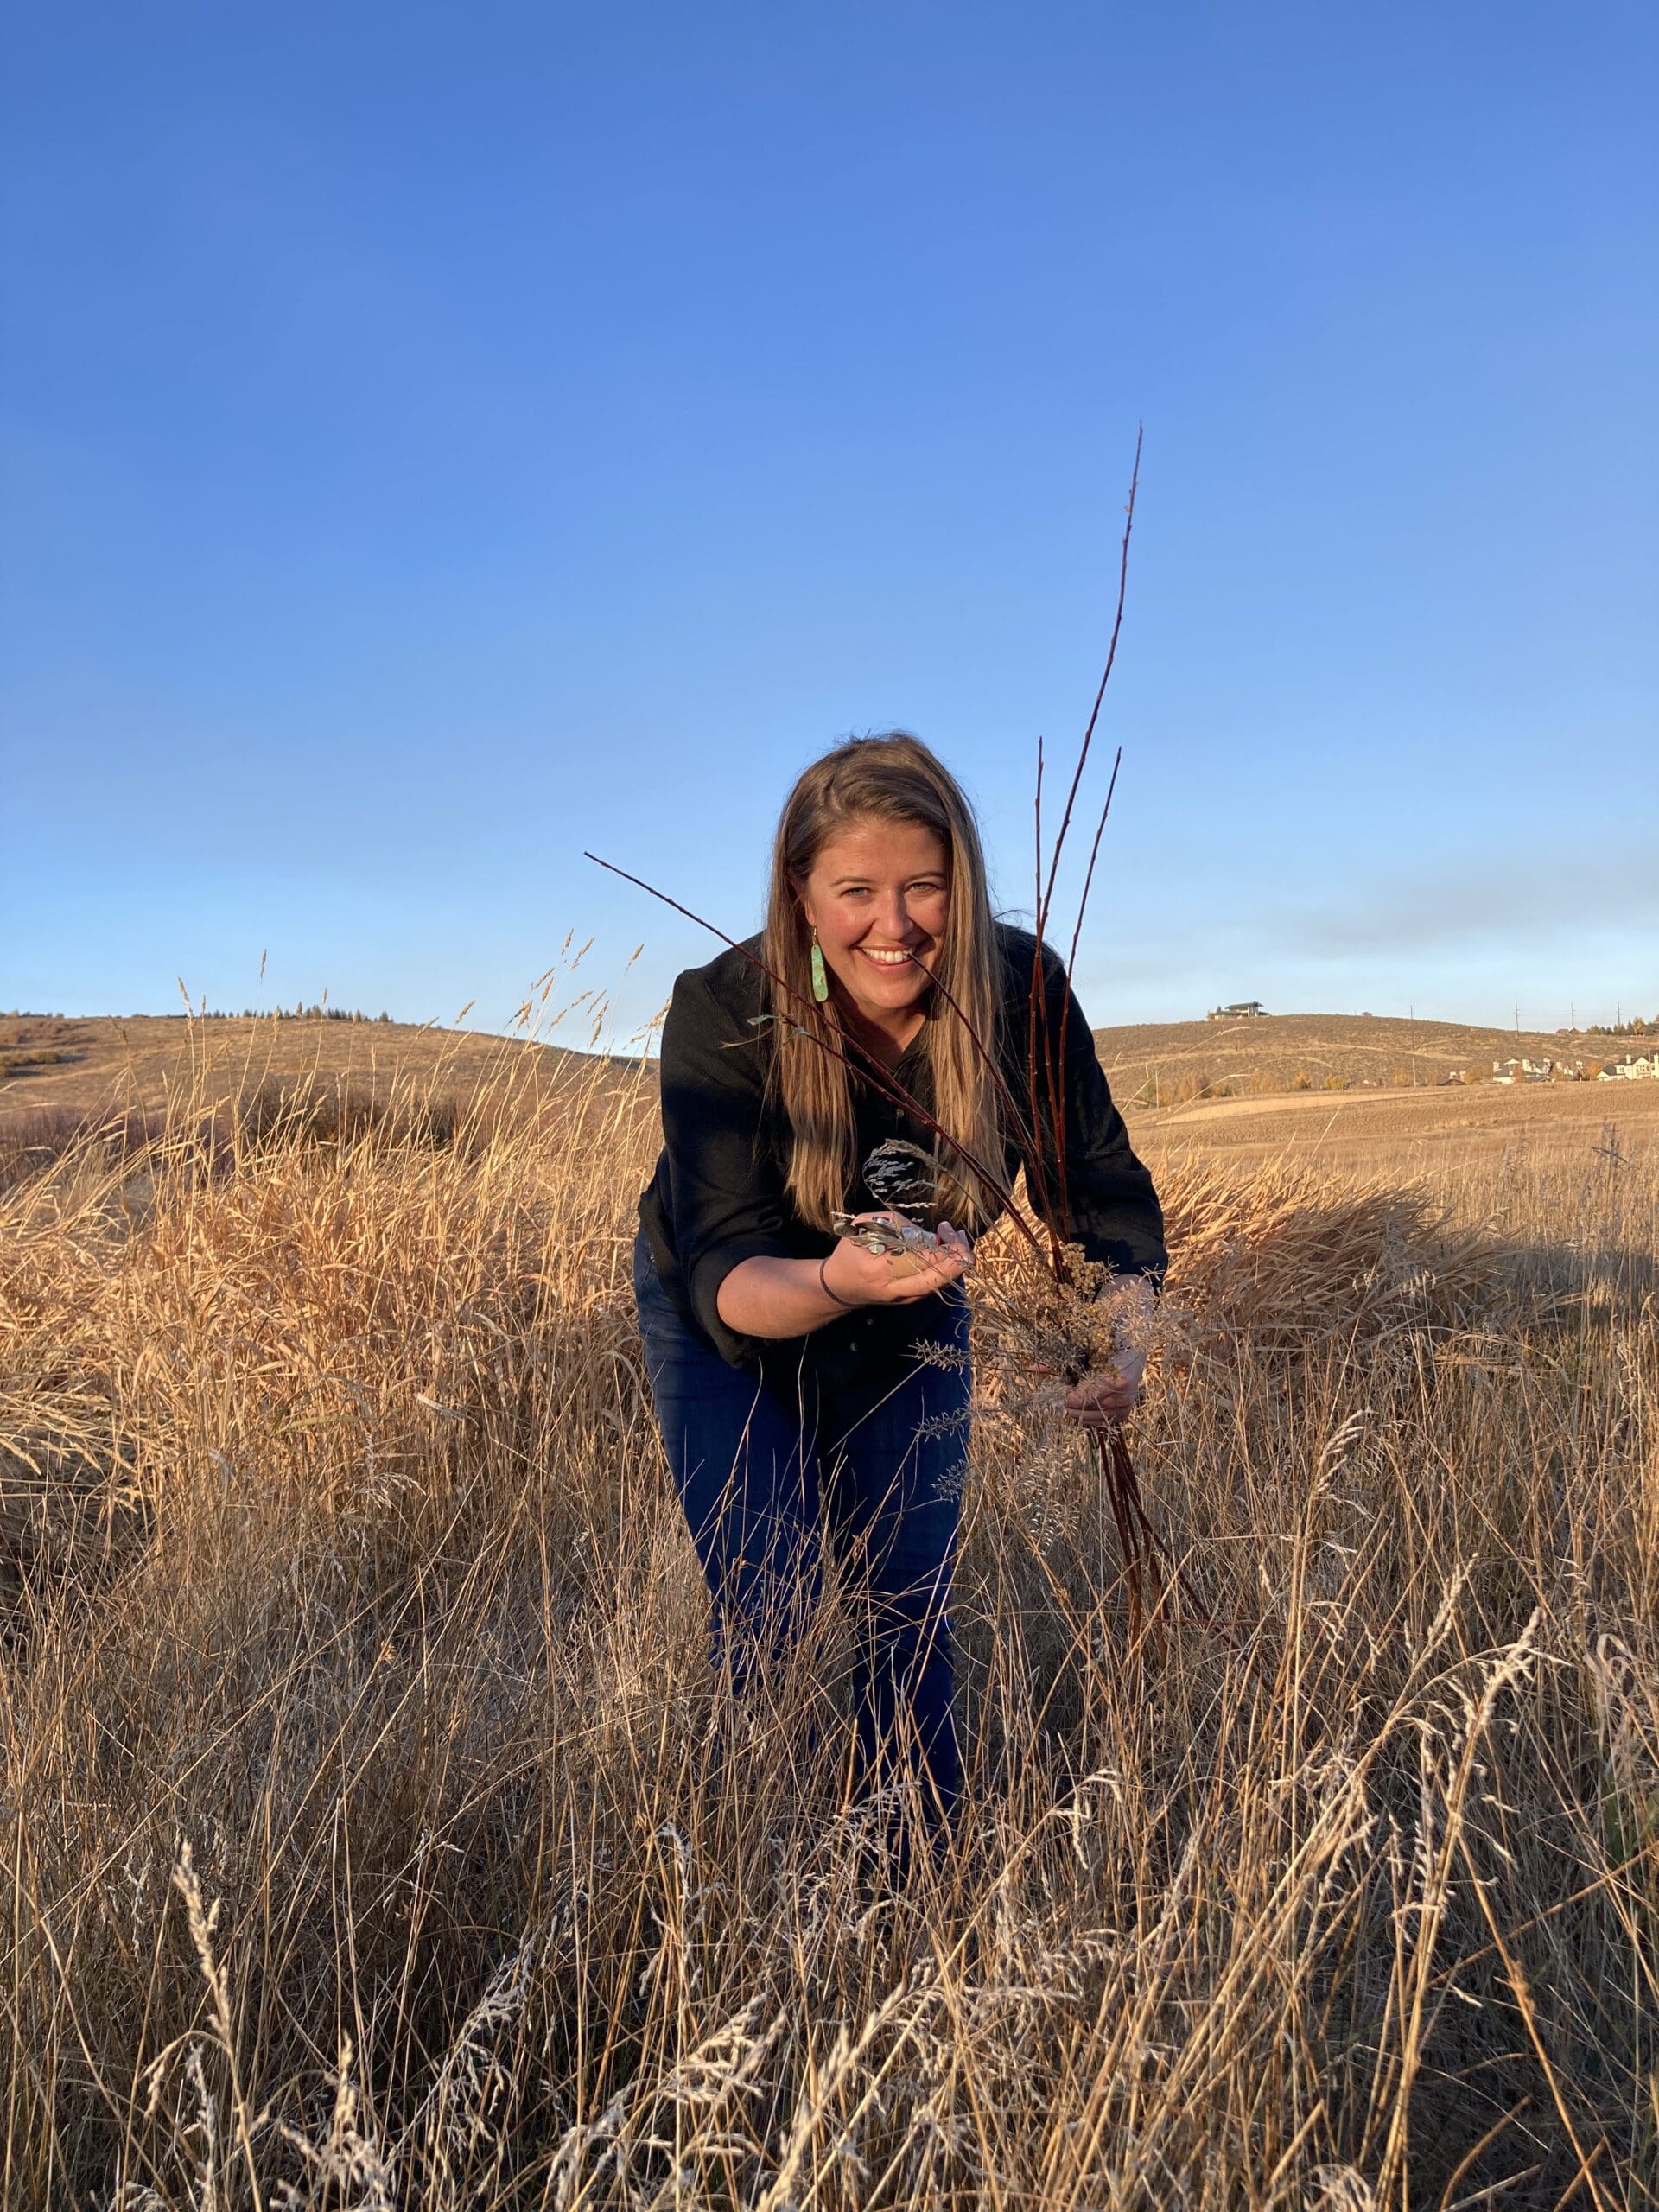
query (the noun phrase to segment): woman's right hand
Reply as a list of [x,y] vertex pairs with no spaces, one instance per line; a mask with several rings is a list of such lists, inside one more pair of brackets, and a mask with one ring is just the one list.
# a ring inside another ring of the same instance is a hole
[[[853,1238],[840,1238],[823,1265],[822,1280],[833,1296],[849,1306],[903,1306],[938,1293],[957,1281],[975,1265],[971,1240],[946,1221],[938,1228],[938,1248],[887,1254],[872,1253]],[[887,1217],[872,1214],[854,1217],[857,1221],[879,1221]]]

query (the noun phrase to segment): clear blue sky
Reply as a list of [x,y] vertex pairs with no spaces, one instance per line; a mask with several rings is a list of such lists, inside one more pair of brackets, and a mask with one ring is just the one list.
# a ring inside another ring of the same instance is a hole
[[592,845],[740,932],[756,921],[769,831],[792,772],[840,734],[903,723],[936,744],[979,800],[1006,908],[1027,906],[1033,747],[1073,747],[1107,636],[1122,497],[1138,420],[1147,440],[1124,641],[1104,734],[1126,757],[1081,973],[1096,1021],[1188,1017],[1217,1000],[1523,1021],[1659,1007],[1655,226],[1659,20],[1649,4],[998,0],[416,4],[67,4],[14,12],[4,72],[3,743],[0,1006],[113,1012],[176,1008],[175,974],[216,1006],[309,999],[501,1027],[572,927],[626,1025],[714,946],[579,858]]

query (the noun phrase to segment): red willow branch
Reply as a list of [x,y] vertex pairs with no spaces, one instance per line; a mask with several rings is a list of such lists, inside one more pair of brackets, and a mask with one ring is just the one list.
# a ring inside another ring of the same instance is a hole
[[1037,742],[1037,760],[1034,802],[1035,878],[1033,917],[1041,912],[1043,891],[1042,803],[1045,763],[1043,736],[1039,734]]
[[1128,556],[1145,427],[1138,429],[1131,483],[1126,505],[1126,522],[1120,549],[1120,570],[1115,615],[1105,664],[1079,751],[1077,761],[1051,857],[1047,882],[1036,921],[1039,938],[1045,935],[1061,855],[1090,753],[1103,699],[1113,670],[1125,612]]
[[[1060,1267],[1059,1240],[1047,1195],[1046,1166],[1037,1141],[1002,1074],[997,1057],[985,1043],[965,1011],[938,973],[927,968],[913,951],[907,956],[924,973],[963,1025],[1011,1119],[1011,1133],[1036,1168],[1037,1190],[1033,1200],[1035,1210],[1050,1237],[1052,1264],[1058,1280]],[[1028,1170],[1028,1182],[1033,1179]]]
[[[1033,1135],[1046,1118],[1052,1142],[1055,1178],[1063,1205],[1066,1191],[1065,1076],[1067,1014],[1080,942],[1101,844],[1121,769],[1122,748],[1118,747],[1091,846],[1065,970],[1058,1036],[1052,1034],[1044,961],[1046,940],[1064,849],[1118,650],[1126,607],[1128,568],[1144,436],[1139,426],[1122,541],[1116,607],[1105,663],[1084,734],[1045,876],[1042,843],[1043,745],[1039,737],[1035,804],[1036,865],[1033,954],[1029,998],[1026,1076]],[[1143,1614],[1142,1579],[1148,1567],[1154,1581],[1154,1612],[1160,1611],[1170,1578],[1205,1618],[1183,1569],[1172,1561],[1147,1511],[1125,1438],[1119,1428],[1108,1439],[1097,1436],[1098,1456],[1123,1556],[1133,1627],[1138,1627]],[[1052,1238],[1070,1226],[1044,1210]],[[1057,1247],[1054,1255],[1055,1275],[1061,1276],[1063,1264]]]
[[[1036,933],[1031,982],[1027,996],[1026,1082],[1029,1109],[1030,1155],[1041,1162],[1039,1179],[1046,1192],[1047,1166],[1037,1134],[1043,1122],[1039,1066],[1046,1065],[1047,1056],[1046,1007],[1041,975],[1044,861],[1042,808],[1045,767],[1044,738],[1039,732],[1037,743],[1037,763],[1033,810],[1034,830],[1034,881],[1033,913]],[[1053,1269],[1058,1281],[1064,1274],[1064,1263],[1058,1247],[1067,1240],[1070,1224],[1065,1199],[1063,1154],[1058,1154],[1055,1164],[1058,1183],[1058,1203],[1037,1204],[1051,1235]]]
[[[1078,949],[1101,842],[1109,816],[1122,760],[1122,746],[1116,752],[1105,800],[1092,842],[1065,972],[1065,990],[1069,1001],[1073,982]],[[1053,1052],[1047,1051],[1046,1005],[1045,998],[1044,1013],[1045,1065],[1048,1072],[1047,1088],[1052,1133],[1063,1181],[1066,1146],[1064,1123],[1065,1038],[1064,1026]]]
[[[969,1148],[950,1133],[905,1087],[895,1083],[880,1064],[850,1036],[847,1039],[867,1065],[861,1067],[817,1032],[796,1024],[797,1033],[854,1073],[872,1083],[880,1093],[950,1147],[994,1196],[1029,1243],[1042,1255],[1042,1247],[1001,1178],[987,1168]],[[763,961],[715,925],[644,880],[585,849],[583,857],[641,889],[712,934],[740,955],[816,1020],[818,1008]]]
[[[1143,1562],[1150,1562],[1154,1576],[1154,1620],[1162,1610],[1171,1584],[1186,1601],[1198,1624],[1216,1635],[1232,1656],[1256,1669],[1255,1657],[1233,1632],[1233,1625],[1206,1606],[1185,1568],[1172,1555],[1147,1512],[1122,1427],[1107,1437],[1096,1433],[1096,1441],[1125,1564],[1125,1578],[1130,1605],[1132,1634],[1136,1630],[1142,1614],[1141,1580]],[[1252,1620],[1245,1624],[1252,1635],[1262,1624]]]
[[1102,837],[1109,813],[1122,760],[1122,746],[1116,752],[1108,790],[1091,848],[1067,963],[1066,978],[1068,990],[1071,985],[1083,925]]
[[[1065,1046],[1064,1026],[1057,1039],[1051,1039],[1042,970],[1044,945],[1062,855],[1118,648],[1126,607],[1128,557],[1144,437],[1144,425],[1138,426],[1131,482],[1126,504],[1116,607],[1105,663],[1085,729],[1048,866],[1046,885],[1042,883],[1040,852],[1039,861],[1039,887],[1029,1013],[1031,1041],[1027,1069],[1033,1123],[1042,1119],[1038,1079],[1039,1069],[1056,1150],[1056,1176],[1063,1192],[1065,1186],[1064,1106]],[[1078,910],[1073,945],[1080,938],[1093,871],[1093,854]],[[1068,965],[1065,980],[1069,989],[1071,970]]]
[[[1030,1099],[1034,1150],[1041,1152],[1042,1091],[1047,1092],[1052,1127],[1055,1083],[1050,1046],[1046,989],[1041,975],[1046,906],[1044,891],[1043,855],[1039,840],[1036,860],[1033,925],[1036,941],[1028,1006],[1027,1087]],[[1071,1222],[1063,1135],[1055,1143],[1052,1154],[1058,1203],[1054,1210],[1054,1236],[1059,1243],[1071,1240]],[[1057,1278],[1064,1276],[1064,1263],[1056,1258]],[[1047,1181],[1048,1166],[1046,1155],[1043,1178]],[[1039,1090],[1039,1071],[1043,1078]]]

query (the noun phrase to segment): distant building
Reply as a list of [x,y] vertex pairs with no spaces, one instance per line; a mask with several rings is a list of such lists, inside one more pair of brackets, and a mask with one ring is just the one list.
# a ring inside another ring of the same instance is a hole
[[1659,1051],[1644,1055],[1628,1054],[1603,1064],[1598,1071],[1598,1080],[1637,1079],[1659,1079]]
[[1229,1003],[1211,1010],[1206,1015],[1206,1020],[1240,1019],[1253,1019],[1265,1016],[1268,1011],[1260,1001]]
[[1548,1058],[1538,1061],[1525,1058],[1512,1058],[1504,1061],[1493,1061],[1493,1081],[1501,1084],[1510,1084],[1518,1082],[1548,1082],[1555,1072],[1554,1062]]

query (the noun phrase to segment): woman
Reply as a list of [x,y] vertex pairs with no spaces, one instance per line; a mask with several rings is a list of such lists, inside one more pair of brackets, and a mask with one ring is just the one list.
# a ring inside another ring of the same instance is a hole
[[[918,739],[899,733],[845,742],[805,770],[779,823],[764,934],[677,978],[661,1043],[664,1150],[641,1204],[634,1276],[648,1372],[665,1446],[713,1599],[717,1648],[740,1681],[791,1647],[816,1602],[826,1539],[859,1611],[855,1788],[916,1776],[931,1817],[948,1815],[959,1789],[948,1604],[968,1423],[966,1274],[973,1247],[1026,1158],[1005,1099],[1026,1096],[1033,939],[992,919],[981,845],[969,804],[950,773]],[[1160,1205],[1111,1101],[1083,1014],[1051,955],[1045,969],[1048,1038],[1065,1039],[1065,1161],[1039,1160],[1031,1183],[1062,1200],[1071,1236],[1116,1273],[1104,1294],[1143,1304],[1165,1263]],[[861,1163],[893,1136],[919,1143],[943,1165],[952,1195],[937,1254],[880,1255],[831,1228],[836,1213],[878,1211]],[[1141,1363],[1128,1354],[1068,1394],[1068,1410],[1094,1427],[1121,1420],[1138,1397]],[[893,1098],[895,1090],[931,1116],[932,1130]]]

